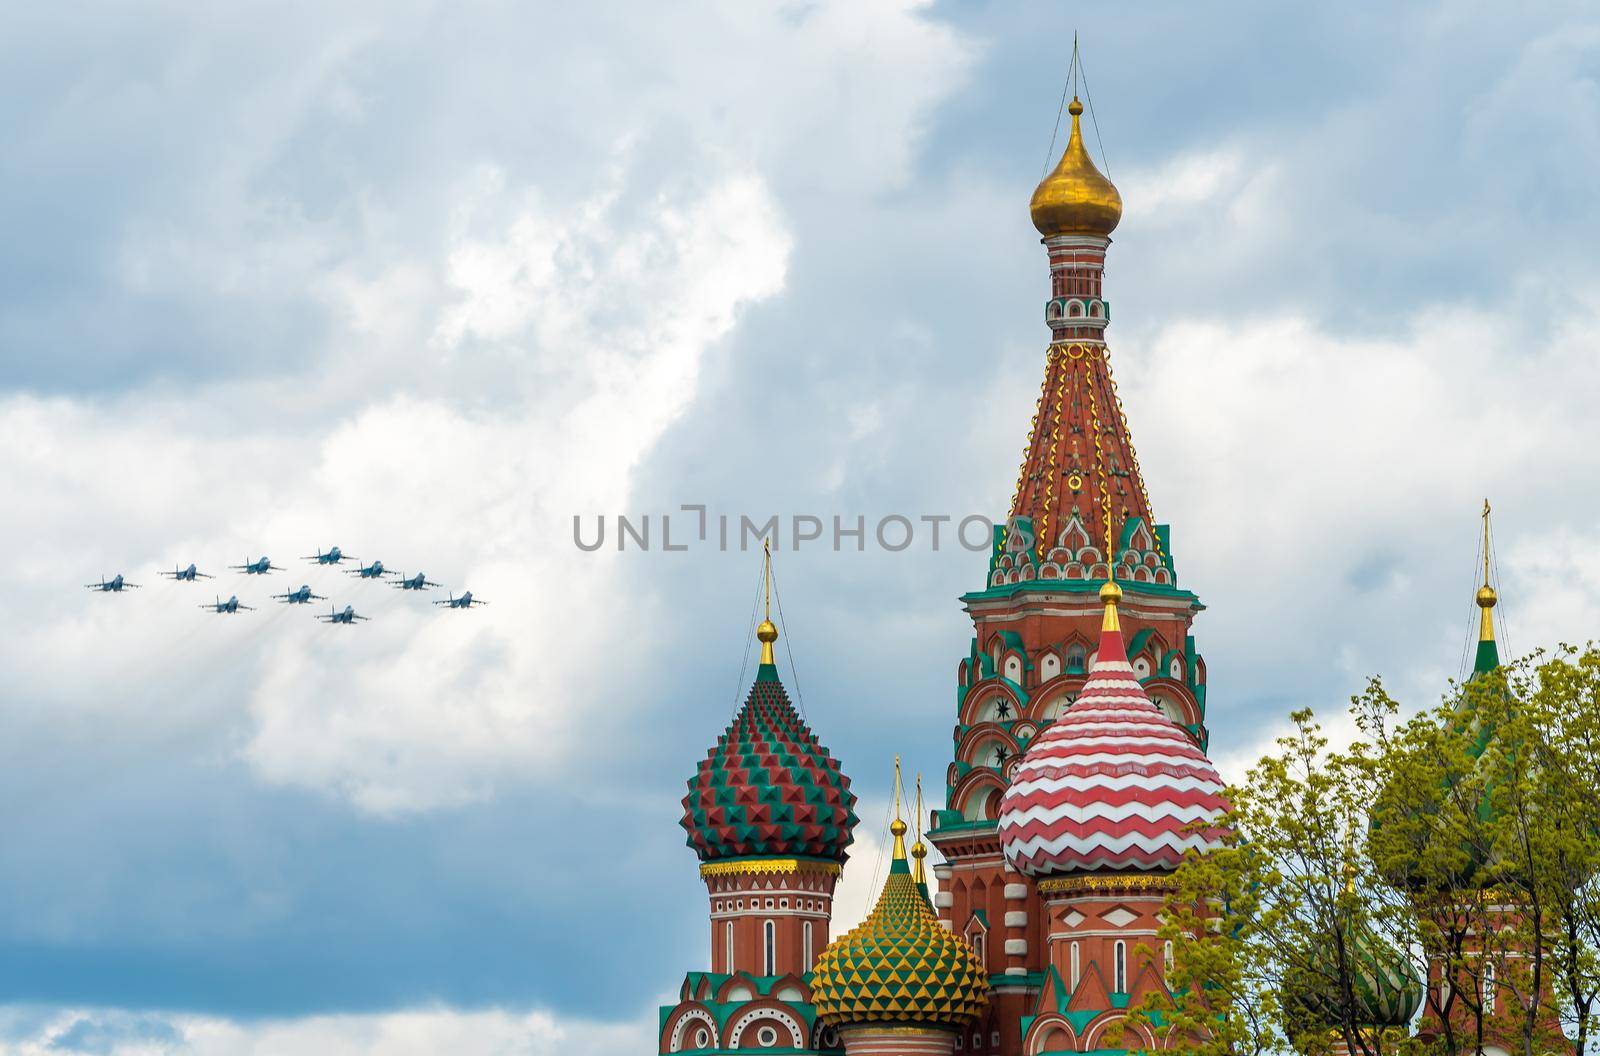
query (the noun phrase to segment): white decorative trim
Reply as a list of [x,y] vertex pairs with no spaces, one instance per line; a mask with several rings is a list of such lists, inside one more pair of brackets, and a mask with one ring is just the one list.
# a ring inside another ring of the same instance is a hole
[[793,1048],[803,1048],[805,1044],[803,1028],[798,1020],[786,1012],[766,1007],[758,1007],[750,1010],[731,1027],[724,1048],[737,1048],[745,1030],[750,1024],[769,1017],[790,1030]]
[[1028,919],[1028,915],[1026,911],[1006,911],[1004,915],[1004,925],[1007,927],[1021,927],[1026,926]]
[[946,891],[940,891],[934,894],[934,904],[936,908],[948,909],[953,907],[953,893]]
[[1004,888],[1004,899],[1011,901],[1021,901],[1027,898],[1028,892],[1027,885],[1018,883],[1007,883]]
[[669,1044],[669,1052],[677,1052],[683,1049],[683,1035],[689,1022],[699,1022],[709,1030],[712,1048],[719,1047],[717,1042],[718,1034],[715,1021],[708,1011],[700,1008],[692,1008],[685,1012],[674,1027]]
[[1004,953],[1008,955],[1021,956],[1026,956],[1028,949],[1028,944],[1026,939],[1006,939],[1004,943]]

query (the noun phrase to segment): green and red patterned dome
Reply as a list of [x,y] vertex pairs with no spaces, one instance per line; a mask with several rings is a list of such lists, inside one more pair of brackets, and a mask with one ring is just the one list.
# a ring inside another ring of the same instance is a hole
[[804,722],[788,698],[770,656],[777,629],[766,620],[758,632],[763,641],[763,661],[744,705],[689,781],[681,823],[702,862],[742,858],[809,858],[844,863],[858,818],[853,809],[857,799],[839,765]]

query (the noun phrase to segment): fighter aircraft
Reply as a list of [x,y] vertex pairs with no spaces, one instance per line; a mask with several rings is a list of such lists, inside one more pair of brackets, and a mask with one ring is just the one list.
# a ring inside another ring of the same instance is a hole
[[239,602],[236,596],[232,596],[226,601],[222,601],[219,596],[214,603],[209,605],[201,604],[200,608],[213,610],[218,614],[235,614],[240,610],[254,611],[253,607],[245,605]]
[[269,557],[264,555],[257,561],[251,562],[247,559],[246,563],[238,566],[228,566],[230,570],[241,571],[251,575],[260,574],[266,574],[273,571],[283,571],[283,567],[272,565]]
[[342,554],[339,546],[333,546],[325,553],[320,550],[316,555],[306,556],[305,560],[312,561],[320,565],[336,565],[343,561],[354,559]]
[[329,624],[340,624],[353,625],[356,620],[365,621],[371,619],[356,613],[351,605],[347,605],[342,611],[331,609],[329,614],[318,614],[316,618]]
[[454,609],[467,609],[479,605],[485,605],[489,603],[480,599],[476,599],[470,591],[466,591],[459,598],[452,595],[446,600],[435,601],[434,605],[444,605]]
[[124,576],[120,573],[108,582],[103,576],[98,584],[85,584],[86,589],[104,592],[120,592],[126,588],[137,589],[141,586],[124,580]]
[[288,604],[305,604],[313,600],[327,600],[325,596],[315,595],[308,584],[303,584],[299,590],[271,596],[274,600],[280,600]]
[[389,585],[404,590],[421,590],[431,588],[435,588],[441,584],[427,580],[424,573],[420,572],[413,577],[407,578],[403,577]]
[[346,574],[354,574],[364,579],[380,579],[386,575],[395,575],[393,571],[386,570],[380,560],[375,560],[369,566],[346,570]]
[[172,572],[163,571],[158,574],[164,577],[171,578],[177,581],[195,582],[199,578],[215,578],[212,576],[198,571],[194,563],[190,563],[186,569],[179,569],[176,565]]

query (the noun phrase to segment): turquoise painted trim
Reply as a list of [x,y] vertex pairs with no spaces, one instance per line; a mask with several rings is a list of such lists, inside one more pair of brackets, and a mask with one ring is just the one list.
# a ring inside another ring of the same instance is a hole
[[[840,860],[833,858],[799,855],[786,855],[765,855],[739,856],[711,859],[715,863],[738,862],[785,861],[793,860],[838,865]],[[705,976],[716,978],[712,973],[690,973],[696,977]],[[746,976],[751,979],[770,978],[774,979],[782,977],[760,977]],[[720,977],[725,980],[730,977],[725,975]]]
[[1154,629],[1147,627],[1137,632],[1126,647],[1126,654],[1131,659],[1137,656],[1142,650],[1144,646],[1154,634]]
[[[959,600],[965,603],[1003,599],[1030,593],[1071,593],[1096,594],[1103,584],[1099,581],[1081,580],[1033,580],[1025,582],[994,587],[961,595]],[[1141,594],[1187,600],[1195,604],[1194,612],[1203,611],[1205,607],[1193,592],[1175,587],[1118,580],[1118,584],[1126,594]]]
[[[959,811],[947,810],[938,812],[941,821],[935,828],[937,832],[996,831],[998,822],[985,820],[973,821],[966,820]],[[942,819],[945,815],[953,815],[957,819],[946,825]]]

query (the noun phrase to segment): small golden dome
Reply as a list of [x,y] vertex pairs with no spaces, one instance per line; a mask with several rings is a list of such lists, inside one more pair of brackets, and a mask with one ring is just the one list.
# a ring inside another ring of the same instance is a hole
[[1481,608],[1487,610],[1493,608],[1497,603],[1497,594],[1491,587],[1486,584],[1479,589],[1476,594],[1476,604]]
[[1113,581],[1108,581],[1100,588],[1099,597],[1102,604],[1115,604],[1120,602],[1123,593],[1120,587]]
[[891,834],[897,838],[903,837],[907,830],[907,824],[899,818],[895,818],[890,827]]
[[910,854],[912,858],[920,860],[925,858],[927,854],[927,850],[924,844],[920,841],[914,843],[911,849]]
[[1069,142],[1057,166],[1037,187],[1031,199],[1030,210],[1034,226],[1045,237],[1068,234],[1085,234],[1107,236],[1118,226],[1122,211],[1122,200],[1116,188],[1095,166],[1084,145],[1081,129],[1082,105],[1075,96],[1068,109],[1072,120]]
[[758,626],[756,633],[757,639],[764,644],[769,644],[776,641],[779,635],[778,629],[772,621],[768,620],[763,620]]

